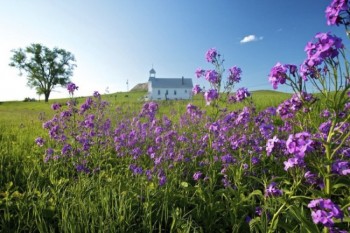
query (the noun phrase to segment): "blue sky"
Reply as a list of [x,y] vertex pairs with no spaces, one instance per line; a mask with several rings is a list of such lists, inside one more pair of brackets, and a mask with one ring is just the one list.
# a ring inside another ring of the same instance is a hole
[[[65,49],[75,55],[77,67],[71,80],[79,86],[78,96],[90,95],[96,90],[101,93],[122,91],[128,90],[125,82],[129,81],[129,89],[139,83],[147,82],[152,64],[157,73],[155,77],[168,78],[184,77],[193,79],[194,84],[205,85],[205,81],[197,79],[194,74],[196,68],[212,69],[212,65],[205,61],[205,52],[210,48],[216,48],[225,58],[225,69],[235,65],[242,69],[242,81],[236,88],[244,86],[251,90],[267,89],[272,90],[267,78],[270,69],[278,62],[300,64],[305,58],[304,46],[319,32],[332,32],[343,39],[346,46],[350,43],[342,27],[327,26],[324,11],[332,0],[263,0],[176,0],[100,0],[14,0],[0,2],[0,101],[15,100],[22,100],[26,97],[38,98],[35,91],[26,86],[26,76],[19,77],[17,69],[9,66],[12,49],[24,48],[32,43],[40,43],[50,48],[56,47]],[[49,98],[61,98],[69,96],[64,88],[56,88]],[[289,91],[282,87],[281,91]]]

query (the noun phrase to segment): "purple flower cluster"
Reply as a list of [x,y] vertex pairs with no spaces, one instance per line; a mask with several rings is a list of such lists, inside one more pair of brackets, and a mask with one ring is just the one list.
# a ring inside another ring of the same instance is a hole
[[251,95],[247,88],[242,87],[242,88],[237,89],[235,98],[237,102],[241,102],[242,101]]
[[202,177],[203,173],[199,171],[195,172],[193,175],[193,179],[196,181],[200,180]]
[[312,212],[311,215],[314,223],[317,224],[321,224],[324,226],[328,227],[332,227],[334,224],[334,218],[337,219],[342,219],[343,217],[343,213],[339,207],[339,206],[335,204],[329,199],[325,199],[319,198],[321,199],[316,199],[311,201],[308,205]]
[[[101,169],[101,160],[108,158],[105,162],[115,160],[120,166],[125,166],[123,171],[128,174],[128,179],[139,179],[163,186],[183,181],[205,187],[209,184],[216,190],[238,189],[243,187],[241,177],[248,180],[243,192],[258,190],[265,193],[264,197],[257,197],[257,205],[261,204],[261,199],[277,202],[282,198],[275,198],[283,195],[292,186],[297,188],[296,192],[308,193],[318,186],[318,193],[324,191],[326,184],[324,174],[332,178],[346,179],[350,172],[350,140],[342,137],[348,135],[350,128],[347,116],[350,110],[345,100],[339,112],[333,109],[324,111],[320,114],[322,122],[317,129],[316,123],[310,124],[295,120],[299,116],[305,117],[308,111],[315,111],[311,108],[316,99],[310,94],[300,91],[289,99],[280,104],[277,108],[271,107],[259,112],[252,106],[233,111],[226,109],[219,112],[216,117],[211,117],[194,104],[188,104],[184,113],[179,118],[179,123],[166,116],[158,117],[159,104],[155,102],[145,102],[139,114],[124,114],[121,109],[113,125],[105,113],[108,104],[101,99],[101,95],[96,92],[78,107],[76,103],[68,102],[67,106],[53,104],[52,109],[56,112],[53,118],[42,125],[49,133],[50,143],[46,143],[40,136],[34,141],[39,147],[53,145],[45,150],[45,161],[72,165],[76,173],[91,174]],[[312,218],[316,224],[321,223],[326,226],[333,226],[333,218],[342,218],[339,207],[328,200],[318,199],[308,204],[312,211]],[[217,70],[206,70],[198,69],[195,74],[199,77],[204,76],[213,87],[203,94],[207,104],[219,99],[220,95],[219,88],[222,74]],[[275,87],[286,82],[290,77],[296,77],[298,71],[296,65],[283,65],[279,63],[270,72],[270,80]],[[231,67],[229,71],[228,83],[232,85],[240,81],[242,71],[237,67]],[[239,88],[232,97],[235,102],[240,102],[251,95],[246,88]],[[331,132],[335,139],[331,141],[331,149],[337,149],[332,158],[326,158],[325,146],[329,145],[325,143]],[[220,60],[216,49],[210,49],[206,55],[208,61],[215,64]],[[279,186],[275,181],[263,186],[260,177],[270,180],[288,180]],[[333,51],[326,42],[322,42],[323,52],[331,57]],[[323,54],[317,50],[310,51],[310,55],[315,61],[316,53]],[[197,84],[192,91],[197,94],[203,91]],[[72,84],[69,88],[69,92],[72,96],[77,87]],[[317,165],[318,159],[322,162],[326,162],[328,167]],[[295,176],[304,185],[295,185]],[[262,208],[254,214],[261,216]],[[330,39],[318,37],[320,41]]]
[[229,69],[229,75],[228,79],[230,83],[238,83],[241,79],[242,70],[239,67],[235,66],[234,66]]
[[51,109],[55,111],[59,110],[61,108],[61,104],[57,103],[55,103],[51,105]]
[[288,119],[294,118],[296,113],[301,110],[304,106],[308,104],[312,104],[315,100],[315,99],[312,94],[307,93],[303,92],[304,93],[295,94],[289,99],[286,100],[280,104],[277,108],[277,112],[280,117],[285,120]]
[[[215,67],[215,69],[206,70],[199,68],[194,72],[197,78],[203,77],[209,82],[210,86],[209,90],[204,93],[204,96],[208,105],[215,101],[216,105],[215,106],[219,109],[218,101],[215,100],[221,99],[222,96],[226,97],[225,101],[233,103],[242,101],[247,97],[251,95],[246,88],[242,88],[236,91],[236,96],[230,94],[233,88],[235,83],[238,83],[241,79],[242,70],[238,67],[234,66],[229,69],[228,75],[225,83],[223,80],[223,75],[224,71],[223,64],[223,60],[220,59],[220,55],[216,49],[212,48],[207,51],[205,56],[208,62],[212,63]],[[201,90],[197,84],[192,91],[195,95],[201,92]],[[222,94],[227,93],[227,96]],[[223,91],[220,89],[223,88]]]
[[304,160],[304,158],[307,152],[310,152],[314,150],[313,143],[310,133],[306,132],[302,132],[294,135],[293,134],[289,135],[288,140],[287,138],[286,145],[287,151],[288,153],[293,155],[294,156],[288,159],[288,160],[284,162],[285,167],[283,168],[287,171],[290,168],[297,166],[302,167],[305,165]]
[[273,197],[280,196],[283,194],[282,190],[281,190],[277,188],[277,184],[274,182],[271,183],[266,187],[265,192],[265,196],[269,197]]
[[39,137],[35,139],[35,143],[40,147],[42,147],[44,145],[45,141],[42,137]]
[[350,173],[350,161],[343,161],[339,160],[335,162],[332,165],[332,172],[339,175],[344,176],[349,175]]
[[[54,147],[46,149],[46,153],[45,162],[61,160],[67,161],[73,160],[73,164],[77,172],[90,173],[97,170],[91,162],[91,151],[97,148],[102,151],[105,150],[109,150],[113,141],[109,138],[111,134],[110,124],[110,120],[104,116],[104,112],[109,103],[101,100],[99,95],[95,94],[93,98],[88,97],[79,109],[70,101],[66,102],[68,106],[64,107],[56,103],[52,105],[52,109],[57,112],[52,119],[43,124],[43,128],[48,130],[50,139],[53,140]],[[69,85],[69,91],[72,95],[77,88],[74,83]],[[43,140],[36,139],[37,144],[43,144]]]
[[157,103],[155,102],[148,102],[144,104],[141,111],[140,116],[147,116],[151,119],[154,119],[156,113],[159,107]]
[[67,89],[70,95],[73,95],[75,90],[78,90],[78,86],[77,86],[73,83],[71,82],[67,84]]
[[302,132],[294,135],[290,135],[286,142],[287,150],[289,153],[299,157],[304,157],[306,153],[312,151],[313,149],[312,145],[313,143],[310,133],[306,132]]
[[219,95],[219,94],[216,89],[209,89],[208,91],[204,93],[204,95],[207,105],[211,105],[209,104],[214,100],[218,99]]
[[324,188],[324,183],[320,177],[316,174],[312,173],[311,171],[307,171],[306,173],[305,171],[304,177],[307,184],[311,185],[315,185],[319,187],[320,189]]
[[343,17],[342,14],[348,14],[348,12],[350,8],[348,4],[348,0],[333,0],[331,4],[326,9],[325,14],[326,12],[327,24],[330,25],[334,25],[344,24],[347,22],[343,21],[346,19],[344,15]]
[[201,93],[202,90],[199,85],[195,85],[192,90],[192,93],[196,95],[197,94]]
[[320,65],[324,60],[328,58],[332,59],[337,56],[338,56],[339,52],[340,49],[344,48],[341,38],[332,35],[331,36],[329,32],[327,33],[319,33],[315,35],[316,42],[308,42],[305,48],[305,50],[307,54],[307,58],[305,62],[303,63],[308,67],[312,67]]
[[272,84],[274,89],[276,89],[278,88],[278,84],[283,84],[286,82],[287,78],[287,74],[288,68],[287,70],[286,66],[285,66],[278,62],[271,70],[268,78],[269,78],[270,83]]
[[208,50],[205,55],[207,61],[211,63],[214,63],[219,55],[216,49],[214,48],[212,48]]
[[210,83],[215,85],[216,84],[220,83],[221,82],[219,73],[216,72],[218,71],[212,70],[207,70],[205,73],[205,79],[210,82]]

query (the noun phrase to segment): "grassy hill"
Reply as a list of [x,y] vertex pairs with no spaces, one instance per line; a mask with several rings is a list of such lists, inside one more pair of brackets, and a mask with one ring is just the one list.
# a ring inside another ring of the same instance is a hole
[[[51,105],[54,103],[59,103],[64,106],[69,98],[65,99],[51,99],[48,103],[42,102],[30,102],[16,101],[0,102],[0,124],[13,124],[17,125],[24,124],[31,124],[34,122],[40,122],[51,118],[54,113],[51,109]],[[132,91],[128,92],[120,92],[102,95],[102,99],[109,102],[111,114],[117,110],[121,114],[137,114],[140,110],[144,102],[143,97],[148,93],[145,91]],[[203,96],[197,95],[191,100],[180,100],[160,101],[160,107],[159,114],[173,115],[176,113],[183,113],[186,109],[187,104],[191,103],[204,109],[208,108],[205,104]],[[269,106],[276,106],[284,100],[290,97],[291,94],[281,92],[266,90],[252,91],[252,98],[258,109],[263,109]],[[86,97],[77,97],[78,104],[80,105],[85,102]],[[243,104],[237,104],[231,109],[242,108]]]

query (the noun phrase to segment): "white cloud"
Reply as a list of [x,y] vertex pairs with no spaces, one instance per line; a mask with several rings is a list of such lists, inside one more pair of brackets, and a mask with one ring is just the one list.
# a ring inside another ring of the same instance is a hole
[[262,36],[258,37],[255,35],[247,35],[249,36],[245,36],[240,42],[241,44],[251,42],[262,40],[263,40],[263,37]]

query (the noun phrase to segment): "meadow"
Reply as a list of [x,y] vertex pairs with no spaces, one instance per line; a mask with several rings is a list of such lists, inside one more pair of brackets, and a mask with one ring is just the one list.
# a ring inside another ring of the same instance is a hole
[[[52,100],[48,103],[42,102],[1,102],[0,107],[0,154],[1,158],[0,181],[0,232],[269,232],[317,232],[321,230],[313,224],[304,202],[311,189],[319,190],[317,184],[306,183],[302,175],[306,172],[301,168],[289,173],[283,169],[283,161],[288,157],[280,155],[281,151],[267,155],[265,146],[273,131],[287,135],[292,132],[278,127],[285,127],[273,109],[290,98],[291,94],[272,91],[256,91],[249,98],[249,109],[242,102],[225,109],[213,120],[214,108],[207,106],[202,96],[194,96],[193,100],[149,102],[141,101],[146,92],[135,92],[93,96]],[[341,191],[335,195],[343,202],[349,202],[347,192]],[[48,127],[48,122],[60,125],[60,130]],[[281,193],[274,187],[277,182]],[[341,190],[342,184],[335,188]],[[343,221],[342,226],[349,227]]]
[[[112,148],[103,149],[103,154],[96,154],[92,155],[99,166],[99,172],[93,173],[88,172],[76,173],[73,163],[67,161],[62,164],[45,162],[45,152],[36,146],[35,139],[40,135],[47,135],[42,125],[54,116],[55,112],[50,108],[54,104],[66,105],[67,99],[51,100],[47,103],[43,102],[1,102],[0,107],[0,154],[1,158],[0,181],[1,232],[140,232],[163,231],[183,232],[204,231],[220,229],[228,229],[226,221],[237,221],[237,230],[241,223],[226,213],[230,212],[230,208],[226,209],[226,200],[220,204],[216,203],[224,198],[223,193],[218,196],[219,189],[211,187],[210,193],[202,187],[195,183],[191,176],[178,177],[177,171],[185,172],[183,165],[173,174],[169,171],[167,177],[169,181],[164,188],[155,181],[151,181],[133,173],[130,169],[130,163],[132,159],[121,156]],[[131,92],[129,93],[119,93],[101,96],[101,100],[110,102],[105,112],[111,119],[113,125],[122,124],[140,111],[145,103],[141,100],[146,92]],[[186,116],[186,107],[189,102],[206,108],[202,98],[196,95],[193,100],[175,101],[159,101],[159,110],[155,117],[160,119],[164,116],[168,116],[170,121],[174,121],[174,130],[177,129],[181,116]],[[290,94],[268,91],[258,91],[252,95],[260,109],[277,104],[291,96]],[[187,133],[189,138],[196,133],[189,125],[187,130],[179,130]],[[80,105],[86,100],[83,96],[74,100]],[[144,148],[153,144],[150,140],[149,145],[145,143]],[[219,223],[220,219],[226,219],[224,223]]]
[[[0,102],[0,232],[299,232],[329,232],[346,233],[350,228],[350,71],[346,48],[341,39],[329,33],[316,33],[314,39],[305,45],[306,58],[301,65],[276,63],[271,69],[267,79],[275,90],[281,85],[289,85],[292,94],[269,91],[250,92],[244,87],[236,89],[235,85],[241,81],[242,70],[236,66],[224,70],[222,57],[216,49],[210,48],[205,55],[207,62],[215,68],[207,69],[198,68],[195,72],[197,78],[204,78],[211,87],[203,91],[197,84],[192,91],[194,95],[193,100],[149,102],[142,101],[145,92],[133,92],[102,95],[97,91],[88,97],[78,97],[78,87],[73,82],[67,85],[67,99],[51,100],[47,103],[41,102]],[[349,2],[334,0],[326,10],[327,24],[342,25],[348,30]],[[311,85],[317,93],[307,92]]]

